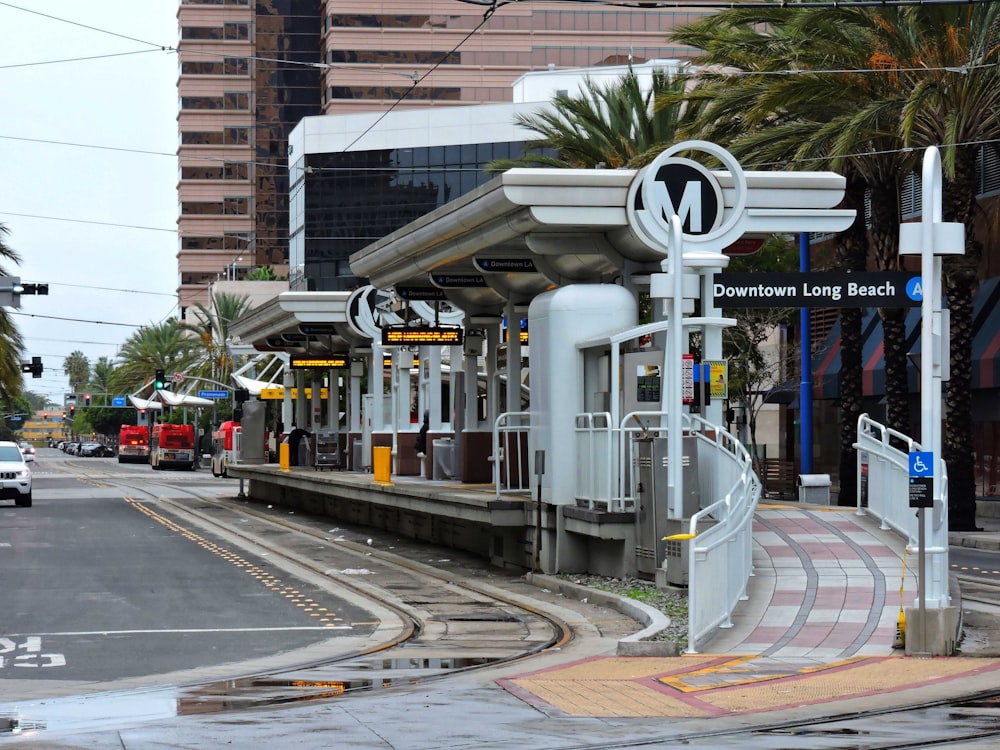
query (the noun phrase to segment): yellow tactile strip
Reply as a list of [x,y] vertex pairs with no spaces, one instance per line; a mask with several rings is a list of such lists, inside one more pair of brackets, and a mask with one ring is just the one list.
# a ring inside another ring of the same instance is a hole
[[739,658],[697,655],[674,658],[601,657],[515,678],[500,680],[500,685],[526,702],[549,714],[582,717],[707,717],[736,713],[750,713],[841,700],[879,693],[895,692],[1000,670],[1000,660],[962,657],[923,659],[896,656],[863,658],[816,668],[803,669],[796,674],[760,682],[754,681],[692,691],[679,688],[683,675],[730,669]]

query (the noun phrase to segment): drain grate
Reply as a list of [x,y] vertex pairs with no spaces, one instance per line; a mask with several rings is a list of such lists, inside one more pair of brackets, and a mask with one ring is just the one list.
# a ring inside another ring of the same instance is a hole
[[440,615],[436,617],[437,620],[447,622],[524,622],[523,618],[516,615],[505,613],[473,613],[469,614],[445,615]]

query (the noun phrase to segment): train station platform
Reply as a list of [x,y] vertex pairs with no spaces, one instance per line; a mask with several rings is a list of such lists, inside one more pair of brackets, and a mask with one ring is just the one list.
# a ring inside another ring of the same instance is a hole
[[[852,507],[810,505],[764,499],[758,507],[754,524],[754,574],[750,579],[747,599],[738,605],[730,627],[721,630],[697,653],[687,653],[682,644],[679,656],[626,656],[598,651],[578,660],[500,678],[496,684],[510,695],[548,715],[570,717],[664,717],[693,718],[792,710],[843,702],[844,706],[904,705],[921,696],[994,688],[1000,678],[1000,649],[967,643],[958,656],[943,658],[907,657],[901,646],[906,630],[900,630],[902,608],[914,606],[917,598],[916,559],[906,556],[903,538]],[[409,508],[435,506],[437,512],[481,520],[512,507],[519,499],[498,501],[492,485],[465,485],[394,476],[390,485],[377,487],[378,503]],[[370,496],[372,475],[348,472],[318,472],[305,468],[291,470],[281,481],[312,488],[341,499]],[[987,518],[982,533],[953,536],[951,544],[978,547],[1000,546],[1000,519]],[[253,467],[249,474],[274,473],[271,467]],[[536,586],[546,586],[546,576],[534,576]],[[956,586],[952,601],[962,600]]]

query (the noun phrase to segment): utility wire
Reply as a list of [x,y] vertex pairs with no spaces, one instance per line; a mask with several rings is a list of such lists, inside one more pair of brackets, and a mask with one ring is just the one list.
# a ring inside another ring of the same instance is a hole
[[73,62],[79,62],[142,54],[147,54],[158,50],[139,50],[130,52],[112,53],[82,57],[24,63],[20,63],[4,65],[0,65],[0,69],[12,69]]
[[100,325],[105,325],[138,328],[143,327],[148,324],[141,324],[119,323],[104,321],[54,316],[26,313],[22,311],[9,310],[8,314],[26,317],[84,323],[88,323]]
[[0,210],[0,215],[6,215],[47,220],[87,224],[153,231],[177,233],[178,229],[170,229],[137,225],[132,225],[92,220],[75,219],[40,215],[5,211]]

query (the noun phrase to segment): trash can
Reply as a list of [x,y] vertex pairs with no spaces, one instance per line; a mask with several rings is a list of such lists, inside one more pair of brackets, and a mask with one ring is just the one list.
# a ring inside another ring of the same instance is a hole
[[454,440],[451,438],[441,438],[432,440],[433,450],[433,465],[432,476],[433,480],[449,480],[455,478],[454,463]]
[[799,502],[820,505],[829,505],[831,481],[829,474],[800,474],[798,480]]

